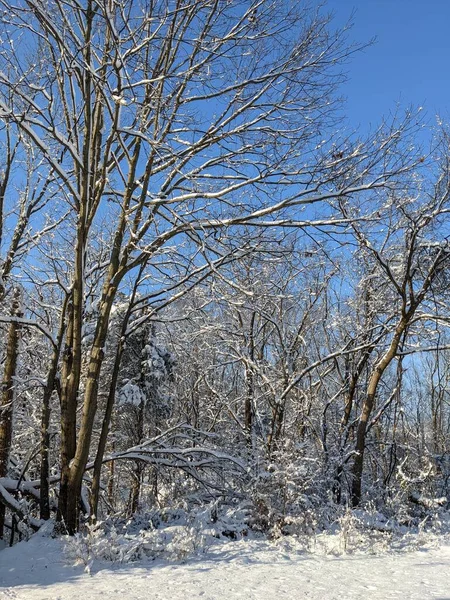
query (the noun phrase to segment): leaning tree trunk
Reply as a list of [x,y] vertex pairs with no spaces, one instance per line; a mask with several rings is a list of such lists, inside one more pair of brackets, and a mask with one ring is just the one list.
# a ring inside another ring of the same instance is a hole
[[393,338],[386,352],[375,366],[370,376],[365,399],[357,430],[355,451],[356,450],[352,476],[352,493],[351,497],[353,506],[357,506],[361,499],[362,479],[366,441],[367,426],[374,406],[378,385],[385,371],[395,357],[403,335],[406,330],[410,319],[412,315],[412,310],[401,318],[395,330]]
[[[140,266],[139,276],[136,280],[127,310],[122,322],[119,340],[117,341],[116,352],[112,372],[111,379],[103,422],[94,463],[90,500],[91,519],[95,522],[98,515],[98,507],[101,477],[101,472],[110,426],[114,405],[119,374],[120,367],[125,344],[126,333],[131,313],[136,297],[139,282],[145,267],[145,263]],[[114,461],[110,462],[110,486],[113,486]]]
[[[13,409],[15,393],[14,382],[17,368],[19,348],[20,330],[20,323],[16,320],[12,320],[9,326],[7,341],[4,371],[0,400],[0,477],[7,477],[9,459],[12,437],[12,429]],[[20,302],[20,291],[16,288],[11,313],[12,319],[17,319],[22,316]],[[6,507],[4,503],[0,503],[0,539],[3,539]]]

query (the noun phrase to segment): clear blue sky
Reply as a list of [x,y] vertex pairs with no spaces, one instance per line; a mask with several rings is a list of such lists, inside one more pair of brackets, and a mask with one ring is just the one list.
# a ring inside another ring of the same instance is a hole
[[342,90],[347,99],[346,113],[353,127],[360,125],[365,129],[369,124],[376,126],[383,116],[394,110],[397,102],[406,107],[410,105],[425,107],[429,120],[433,121],[437,113],[446,121],[450,121],[450,0],[328,0],[327,8],[335,14],[335,26],[346,22],[354,9],[354,25],[349,38],[360,43],[377,37],[375,44],[352,58],[348,66],[349,81]]

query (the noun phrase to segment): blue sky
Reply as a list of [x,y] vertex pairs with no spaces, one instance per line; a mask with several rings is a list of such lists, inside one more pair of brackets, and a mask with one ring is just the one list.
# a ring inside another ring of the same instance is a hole
[[354,9],[354,26],[350,34],[350,40],[364,42],[376,37],[376,44],[353,56],[347,68],[349,80],[342,91],[347,98],[346,113],[352,126],[366,129],[369,124],[376,126],[383,116],[394,110],[398,101],[403,106],[423,106],[431,122],[435,121],[434,116],[438,114],[448,121],[450,116],[450,0],[328,0],[327,8],[335,14],[335,26],[346,22]]

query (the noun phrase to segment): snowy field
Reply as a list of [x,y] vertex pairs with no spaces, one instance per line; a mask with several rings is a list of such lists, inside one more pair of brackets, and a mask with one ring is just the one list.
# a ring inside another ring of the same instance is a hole
[[95,563],[89,574],[83,566],[71,566],[63,552],[64,542],[37,534],[28,542],[24,542],[0,552],[0,599],[37,600],[104,600],[116,598],[123,600],[220,600],[280,600],[284,599],[341,600],[363,599],[367,600],[408,599],[427,600],[450,600],[450,545],[407,553],[389,553],[378,556],[357,555],[327,556],[301,554],[261,541],[239,541],[220,545],[201,558],[191,558],[184,563],[168,563],[160,560],[119,565]]

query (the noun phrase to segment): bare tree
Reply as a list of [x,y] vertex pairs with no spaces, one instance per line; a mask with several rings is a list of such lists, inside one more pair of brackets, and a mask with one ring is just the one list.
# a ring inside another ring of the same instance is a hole
[[[61,476],[58,517],[70,534],[76,531],[83,473],[88,460],[97,407],[98,387],[111,313],[119,290],[126,293],[142,263],[157,265],[160,258],[189,239],[189,245],[201,246],[207,234],[244,223],[259,226],[308,226],[313,218],[307,208],[334,198],[382,187],[406,167],[409,160],[396,151],[402,129],[379,130],[367,146],[322,136],[333,124],[334,90],[342,79],[339,66],[353,50],[345,42],[345,32],[333,32],[321,11],[279,1],[228,2],[203,0],[197,2],[88,0],[84,2],[52,0],[44,5],[38,0],[20,0],[13,7],[3,0],[2,21],[11,44],[2,51],[0,118],[17,127],[52,174],[70,213],[64,235],[72,246],[60,381],[61,417]],[[88,251],[102,235],[107,238],[108,259],[96,269],[96,321],[85,368],[82,359],[83,323],[86,299]],[[314,215],[316,225],[335,222],[329,209]],[[13,50],[26,37],[29,54],[22,57]],[[78,428],[77,409],[82,401],[83,410]]]
[[[2,308],[0,315],[0,322],[7,324],[8,329],[4,351],[4,364],[1,384],[2,388],[0,404],[0,477],[7,477],[12,439],[12,428],[19,349],[20,330],[23,325],[39,326],[38,324],[24,318],[24,310],[22,303],[23,272],[27,257],[39,240],[54,229],[57,223],[53,218],[46,219],[42,214],[53,188],[52,184],[53,180],[51,172],[41,173],[42,161],[25,141],[21,133],[13,124],[3,123],[1,134],[2,138],[2,158],[4,167],[0,177],[0,304]],[[0,538],[3,534],[5,507],[0,500]],[[18,170],[22,175],[17,178]]]
[[[15,393],[15,385],[14,378],[16,373],[19,348],[20,325],[16,319],[20,319],[22,315],[21,305],[20,290],[16,289],[11,312],[12,321],[9,328],[6,347],[6,356],[2,384],[0,402],[0,477],[7,477],[9,462],[9,458],[12,436],[12,425],[13,409]],[[0,538],[3,538],[3,533],[5,518],[5,505],[0,502]]]
[[[450,256],[447,230],[445,224],[450,204],[449,168],[447,155],[443,154],[439,165],[440,173],[434,186],[426,180],[418,183],[416,188],[408,186],[405,190],[391,193],[382,198],[383,203],[375,207],[377,217],[374,223],[361,226],[355,220],[351,226],[362,251],[372,258],[375,273],[386,281],[384,286],[391,298],[385,317],[386,336],[377,345],[376,358],[370,367],[365,395],[357,425],[352,487],[352,503],[356,506],[360,501],[366,439],[372,413],[375,406],[379,384],[390,365],[407,347],[407,341],[418,335],[414,328],[419,323],[440,319],[440,309],[433,301],[433,291],[449,264]],[[341,210],[347,218],[353,213],[349,202],[340,199]]]

